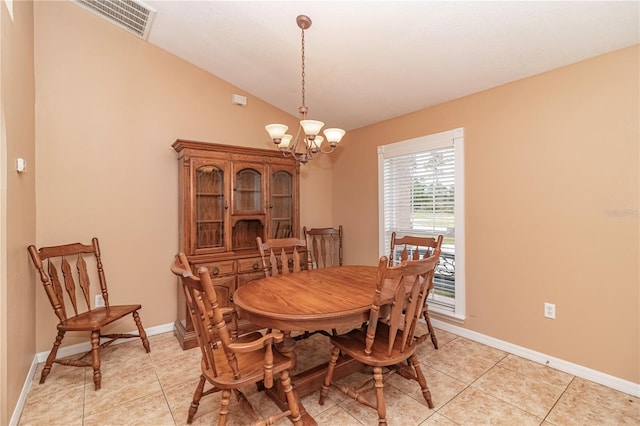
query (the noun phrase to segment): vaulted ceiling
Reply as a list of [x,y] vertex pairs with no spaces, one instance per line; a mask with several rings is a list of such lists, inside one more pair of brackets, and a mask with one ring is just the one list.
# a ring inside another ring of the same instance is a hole
[[148,41],[198,66],[295,116],[301,103],[301,35],[296,23],[296,15],[307,14],[314,23],[305,33],[306,53],[306,102],[310,110],[309,118],[325,121],[328,126],[351,130],[579,61],[640,42],[640,1],[290,1],[168,1],[146,0],[146,4],[156,10]]

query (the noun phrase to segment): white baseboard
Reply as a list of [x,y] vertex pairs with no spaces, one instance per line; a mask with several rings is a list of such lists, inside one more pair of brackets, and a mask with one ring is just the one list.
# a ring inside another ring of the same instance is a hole
[[603,385],[636,397],[640,397],[640,384],[629,381],[595,370],[554,357],[523,347],[476,332],[448,323],[432,318],[431,317],[432,324],[437,328],[504,351],[521,357],[553,368]]
[[[61,358],[83,353],[91,350],[91,345],[89,341],[69,346],[61,347],[58,351],[57,358]],[[162,325],[144,329],[148,336],[159,334],[167,332],[173,331],[174,323]],[[39,363],[45,362],[50,351],[36,353],[36,362]],[[129,339],[118,339],[113,344],[117,344],[126,343]],[[137,329],[127,333],[131,334],[137,334]]]
[[36,370],[38,362],[37,363],[36,357],[34,357],[19,397],[14,410],[11,418],[9,422],[9,426],[17,426],[28,394],[31,388],[32,380]]
[[[29,391],[31,387],[32,381],[38,364],[46,361],[50,351],[36,353],[34,357],[12,416],[9,422],[9,426],[16,426],[20,418]],[[60,348],[57,355],[59,357],[65,357],[87,352],[91,350],[91,346],[89,342],[82,343]],[[173,331],[174,327],[174,322],[168,324],[147,328],[145,330],[147,336],[155,335]],[[116,340],[113,344],[119,344],[124,343],[129,339]],[[137,330],[127,332],[131,334],[136,334]]]

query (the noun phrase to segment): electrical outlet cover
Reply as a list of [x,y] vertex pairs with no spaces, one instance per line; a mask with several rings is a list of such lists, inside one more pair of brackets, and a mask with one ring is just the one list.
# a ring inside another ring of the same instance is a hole
[[95,307],[104,307],[105,305],[105,303],[102,295],[100,294],[96,294],[95,297]]
[[555,304],[545,302],[544,307],[544,316],[547,318],[555,319],[555,314],[556,316],[555,309]]

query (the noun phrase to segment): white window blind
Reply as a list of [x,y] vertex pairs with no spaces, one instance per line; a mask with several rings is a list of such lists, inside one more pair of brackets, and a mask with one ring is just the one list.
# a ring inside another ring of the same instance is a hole
[[420,231],[431,235],[440,234],[447,236],[453,236],[455,225],[454,221],[455,161],[453,146],[449,147],[384,159],[384,224],[385,230],[400,232]]
[[460,261],[464,256],[463,220],[464,216],[463,205],[463,132],[461,128],[450,131],[378,147],[380,224],[380,253],[388,255],[391,233],[395,231],[399,235],[431,236],[444,235],[443,250],[434,281],[434,288],[429,297],[430,308],[445,314],[460,317],[464,317],[464,268]]

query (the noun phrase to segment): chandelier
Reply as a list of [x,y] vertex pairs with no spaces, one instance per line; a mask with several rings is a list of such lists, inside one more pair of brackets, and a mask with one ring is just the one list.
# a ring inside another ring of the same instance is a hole
[[[332,152],[345,134],[344,129],[334,128],[328,128],[324,130],[324,137],[319,134],[324,124],[324,122],[306,119],[309,110],[305,103],[305,30],[311,26],[312,20],[307,16],[303,15],[299,15],[296,19],[297,24],[301,31],[302,83],[302,105],[298,109],[301,120],[295,138],[291,135],[287,134],[288,126],[281,124],[271,124],[264,126],[274,143],[285,156],[291,156],[303,164],[323,153],[327,154]],[[322,149],[325,138],[329,145],[329,148]]]

